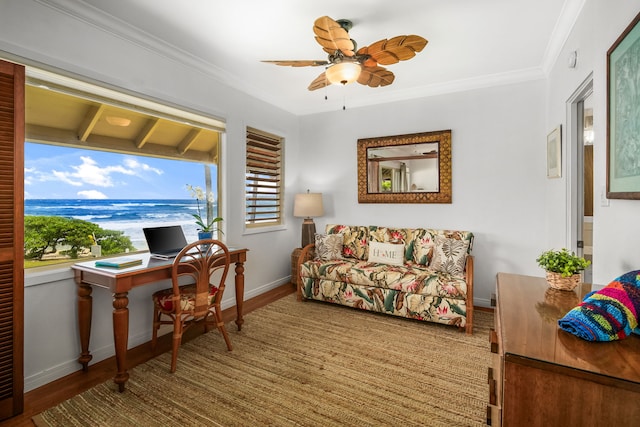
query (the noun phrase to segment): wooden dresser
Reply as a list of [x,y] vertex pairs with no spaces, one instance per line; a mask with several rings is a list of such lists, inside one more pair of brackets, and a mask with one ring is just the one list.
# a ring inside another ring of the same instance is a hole
[[633,335],[622,341],[601,343],[588,342],[559,329],[556,321],[577,304],[590,289],[590,285],[582,285],[573,291],[561,291],[550,288],[544,278],[499,273],[497,277],[495,327],[491,335],[492,366],[489,370],[490,398],[487,414],[488,425],[509,427],[520,426],[603,427],[640,426],[640,336]]

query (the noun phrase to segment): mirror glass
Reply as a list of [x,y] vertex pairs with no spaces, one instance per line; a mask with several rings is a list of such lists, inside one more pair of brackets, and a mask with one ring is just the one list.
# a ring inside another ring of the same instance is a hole
[[365,139],[358,140],[358,177],[359,203],[451,203],[451,139],[450,130],[443,131]]

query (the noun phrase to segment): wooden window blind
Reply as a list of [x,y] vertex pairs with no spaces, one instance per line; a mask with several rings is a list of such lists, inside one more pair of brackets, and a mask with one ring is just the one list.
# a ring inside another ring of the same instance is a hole
[[283,138],[254,129],[248,127],[246,134],[246,164],[245,187],[246,200],[245,207],[245,220],[246,226],[251,228],[278,225],[282,223],[282,152]]

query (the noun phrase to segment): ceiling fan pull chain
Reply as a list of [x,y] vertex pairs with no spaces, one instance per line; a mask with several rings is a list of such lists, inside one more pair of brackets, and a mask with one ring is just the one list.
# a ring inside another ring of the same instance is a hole
[[[325,83],[324,88],[325,96],[324,94],[325,100],[325,101],[328,100],[327,92],[327,88],[329,84],[328,80],[325,73]],[[326,73],[326,69],[329,67],[325,67],[325,71]]]
[[346,84],[343,84],[342,87],[343,87],[342,92],[343,90],[343,111],[346,110]]

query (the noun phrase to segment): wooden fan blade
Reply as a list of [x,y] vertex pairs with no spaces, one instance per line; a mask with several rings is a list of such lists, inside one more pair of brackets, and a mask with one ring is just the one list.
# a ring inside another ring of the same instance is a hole
[[317,78],[312,81],[308,87],[308,90],[311,91],[326,87],[326,86],[330,84],[327,79],[325,74],[323,71]]
[[329,64],[329,62],[325,60],[264,60],[260,62],[275,64],[281,66],[301,67],[310,66],[323,66]]
[[366,60],[362,61],[361,65],[364,67],[374,67],[378,66],[378,62],[373,58],[372,57],[368,57]]
[[366,85],[370,87],[377,87],[390,85],[394,81],[395,77],[393,73],[385,68],[376,66],[377,67],[363,67],[360,75],[357,81],[361,84]]
[[385,65],[389,65],[394,64],[400,61],[411,59],[415,56],[416,52],[421,52],[428,42],[426,39],[416,35],[404,35],[388,39],[384,39],[362,48],[357,51],[359,55],[364,54],[368,55],[380,64]]
[[327,16],[324,16],[317,19],[314,24],[313,30],[316,35],[315,40],[322,46],[324,51],[330,54],[334,54],[339,49],[345,56],[350,57],[354,56],[354,49],[355,47],[349,36],[348,32],[343,28],[334,20]]

